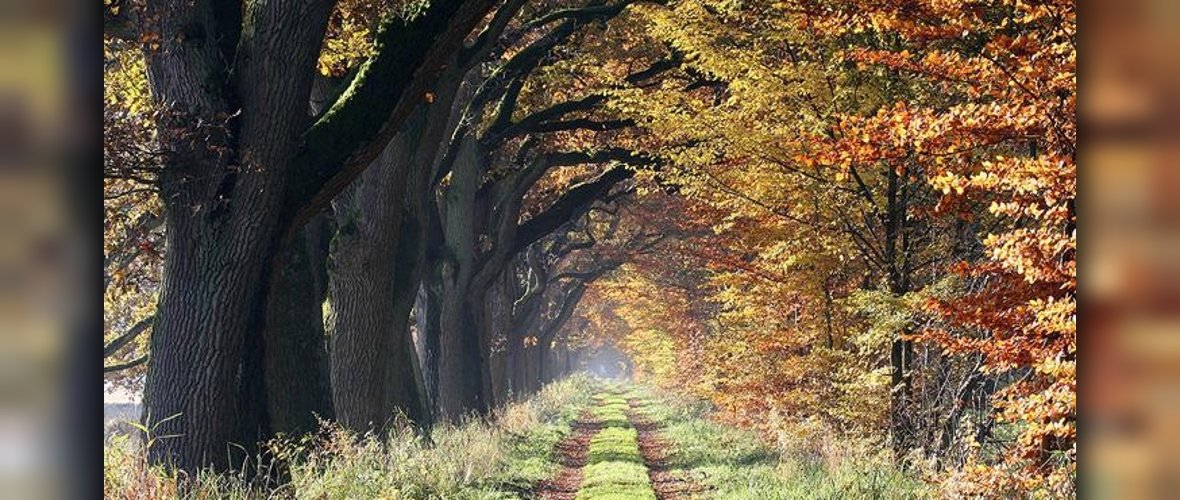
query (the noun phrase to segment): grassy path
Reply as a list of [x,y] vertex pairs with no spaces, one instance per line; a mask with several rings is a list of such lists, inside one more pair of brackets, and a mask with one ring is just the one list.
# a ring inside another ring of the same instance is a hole
[[586,411],[576,421],[571,424],[571,434],[559,442],[555,448],[555,454],[560,467],[552,479],[543,480],[536,486],[536,494],[538,498],[557,500],[571,500],[575,498],[582,481],[582,468],[586,466],[589,456],[589,445],[592,437],[602,429],[602,424],[590,411]]
[[702,490],[702,486],[668,470],[670,445],[658,436],[662,424],[648,416],[644,410],[647,401],[611,385],[594,396],[595,406],[584,413],[573,426],[571,435],[559,442],[555,449],[561,467],[551,479],[540,482],[535,490],[538,498],[553,500],[598,500],[611,499],[666,500],[686,498]]
[[584,470],[582,484],[576,496],[576,500],[590,500],[611,498],[656,499],[647,474],[647,467],[639,449],[637,432],[631,424],[626,411],[629,407],[626,399],[616,387],[595,396],[598,406],[592,411],[603,427],[590,441],[588,462]]
[[929,496],[921,484],[885,466],[870,454],[827,458],[802,449],[783,452],[769,447],[754,432],[718,423],[709,418],[711,410],[701,402],[669,394],[657,395],[644,386],[620,385],[596,385],[589,407],[571,427],[572,433],[555,446],[552,455],[562,467],[534,490],[535,498],[572,500],[803,499],[848,499],[921,498]]
[[[752,500],[930,498],[932,493],[920,482],[890,467],[887,449],[876,447],[851,448],[846,442],[821,447],[795,436],[782,436],[774,447],[754,432],[714,421],[712,408],[702,401],[640,385],[612,384],[580,375],[547,385],[537,396],[498,409],[494,420],[473,419],[454,426],[438,425],[428,442],[417,430],[407,427],[384,437],[358,436],[337,427],[328,427],[314,440],[274,444],[276,452],[295,457],[289,464],[290,480],[278,497],[313,500],[394,499],[421,500],[519,500],[536,498],[570,500],[680,500],[693,499]],[[208,475],[197,477],[190,496],[177,493],[174,479],[161,470],[144,468],[145,458],[122,439],[112,439],[104,450],[104,495],[108,498],[172,499],[176,498],[248,500],[259,497],[256,485],[236,476]]]

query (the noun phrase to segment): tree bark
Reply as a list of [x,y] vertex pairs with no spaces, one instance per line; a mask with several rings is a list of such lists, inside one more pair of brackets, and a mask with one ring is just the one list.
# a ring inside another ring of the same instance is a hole
[[551,365],[551,342],[542,340],[537,347],[536,360],[537,358],[537,378],[535,382],[538,389],[547,384],[552,370]]
[[[915,409],[913,403],[913,379],[912,375],[914,354],[913,341],[905,338],[910,332],[908,327],[900,331],[892,341],[890,354],[891,374],[891,391],[890,408],[892,445],[895,458],[901,461],[916,445]],[[895,297],[901,297],[910,291],[909,250],[905,240],[908,236],[907,215],[908,210],[905,181],[895,168],[887,168],[886,209],[884,216],[884,255],[887,266],[890,291]]]
[[423,377],[426,388],[432,418],[436,420],[440,414],[439,371],[441,347],[441,319],[440,310],[441,294],[438,288],[440,281],[433,277],[434,269],[427,267],[424,271],[423,277],[417,300],[415,312],[418,330],[422,336],[423,350],[425,354],[422,360]]
[[[242,405],[247,396],[260,392],[262,364],[261,345],[268,290],[283,227],[282,218],[284,167],[295,153],[300,131],[307,124],[306,109],[314,60],[330,7],[313,3],[291,6],[302,13],[296,24],[292,11],[255,3],[244,9],[227,8],[215,1],[197,1],[181,5],[150,1],[145,7],[145,30],[158,36],[159,44],[145,47],[149,86],[154,100],[167,108],[159,124],[158,141],[166,153],[158,184],[165,205],[167,254],[145,390],[145,423],[154,435],[180,436],[153,441],[148,460],[192,471],[208,466],[224,470],[236,461],[234,441],[250,451],[255,431],[267,435],[271,427],[264,413]],[[257,56],[271,50],[272,57]]]
[[467,412],[485,413],[489,407],[483,393],[485,367],[482,351],[481,312],[484,303],[482,294],[472,288],[476,267],[476,194],[483,171],[476,141],[465,139],[451,169],[451,180],[440,203],[442,210],[442,232],[445,249],[439,265],[441,282],[439,385],[440,417],[454,422]]
[[294,436],[314,432],[318,427],[317,417],[327,420],[335,419],[329,375],[329,365],[322,310],[327,284],[321,280],[327,258],[321,233],[329,231],[326,215],[316,217],[302,230],[279,258],[279,267],[270,296],[264,340],[266,400],[271,432]]
[[357,183],[334,201],[338,231],[332,246],[333,350],[333,380],[338,417],[345,427],[361,432],[384,429],[398,411],[414,422],[421,422],[426,416],[408,324],[417,286],[421,251],[416,219],[408,204],[408,191],[418,188],[411,178],[423,175],[417,168],[417,152],[422,149],[422,139],[428,125],[428,108],[422,105],[411,114],[404,128],[389,145],[376,164],[365,171]]
[[237,465],[233,450],[252,448],[256,438],[266,437],[274,428],[257,395],[265,393],[266,347],[263,336],[276,257],[285,237],[293,237],[300,224],[320,211],[340,186],[347,185],[376,154],[372,145],[398,128],[421,94],[412,88],[426,85],[425,76],[436,71],[493,4],[490,0],[450,0],[432,4],[427,14],[380,34],[400,43],[379,43],[378,52],[346,97],[313,127],[306,114],[315,64],[333,1],[306,0],[239,4],[220,0],[198,0],[178,3],[150,0],[143,10],[144,49],[150,92],[163,113],[157,132],[163,165],[157,183],[165,208],[167,253],[145,389],[145,425],[158,437],[147,452],[150,463],[170,465],[194,473],[205,466],[221,470]]
[[512,331],[512,306],[516,297],[515,272],[510,268],[498,278],[488,296],[489,326],[488,330],[492,348],[491,356],[492,404],[496,406],[507,402],[514,393],[513,384],[513,364],[512,355],[514,351],[511,346],[513,338]]

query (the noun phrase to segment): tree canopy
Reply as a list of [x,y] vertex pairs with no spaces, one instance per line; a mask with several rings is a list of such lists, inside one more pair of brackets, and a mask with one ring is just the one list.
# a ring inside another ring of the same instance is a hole
[[104,369],[108,383],[147,389],[145,424],[190,437],[159,445],[154,460],[187,469],[230,466],[215,455],[228,444],[309,430],[318,414],[358,431],[388,429],[388,417],[398,411],[424,426],[488,410],[577,368],[577,354],[608,347],[627,354],[637,376],[689,392],[714,403],[726,419],[745,426],[848,437],[890,448],[897,463],[925,471],[953,496],[1069,495],[1076,479],[1076,7],[1072,1],[804,0],[542,0],[397,2],[382,0],[263,2],[106,0],[104,123]]

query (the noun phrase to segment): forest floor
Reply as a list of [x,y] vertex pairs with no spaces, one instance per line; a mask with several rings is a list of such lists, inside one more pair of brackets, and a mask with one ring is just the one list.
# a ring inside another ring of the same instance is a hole
[[754,432],[714,421],[709,404],[641,385],[575,376],[546,386],[538,395],[499,409],[492,419],[473,419],[456,426],[436,426],[429,439],[410,429],[381,438],[355,435],[328,425],[319,437],[272,444],[280,455],[298,457],[289,463],[290,483],[261,496],[256,481],[233,475],[199,475],[196,487],[187,495],[178,493],[167,471],[146,467],[141,449],[118,437],[108,440],[104,456],[105,498],[276,498],[338,499],[437,499],[478,500],[536,499],[601,500],[726,499],[838,499],[917,498],[930,496],[925,484],[894,469],[870,450],[843,448],[840,442],[825,450],[771,443]]

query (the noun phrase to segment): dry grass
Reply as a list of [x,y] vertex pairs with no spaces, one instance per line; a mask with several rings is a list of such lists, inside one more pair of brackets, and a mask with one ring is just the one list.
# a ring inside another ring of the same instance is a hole
[[[477,499],[516,498],[518,493],[541,477],[546,477],[556,468],[549,456],[554,444],[569,431],[568,424],[590,400],[591,381],[584,377],[573,377],[547,386],[536,397],[498,410],[491,420],[470,419],[459,425],[435,427],[429,439],[405,425],[383,439],[370,435],[359,436],[327,423],[319,436],[277,440],[267,445],[277,459],[289,465],[289,482],[278,488],[259,488],[256,480],[239,473],[201,473],[193,480],[182,480],[176,473],[148,465],[142,448],[130,436],[111,436],[104,449],[104,497],[140,500],[171,499],[218,499],[291,498],[328,499]],[[185,491],[179,491],[177,484],[186,484]]]

